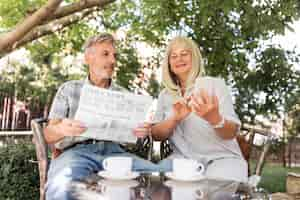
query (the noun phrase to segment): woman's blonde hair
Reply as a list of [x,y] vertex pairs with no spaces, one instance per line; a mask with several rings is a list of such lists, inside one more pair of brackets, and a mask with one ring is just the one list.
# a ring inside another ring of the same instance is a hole
[[180,47],[186,49],[191,50],[192,54],[192,68],[189,74],[188,79],[186,84],[187,90],[192,87],[194,83],[196,78],[204,75],[205,73],[202,56],[200,52],[199,48],[195,42],[187,37],[177,36],[170,41],[167,47],[164,59],[162,65],[162,83],[166,90],[170,93],[175,97],[177,97],[181,95],[179,91],[180,91],[180,87],[178,78],[176,76],[171,70],[169,62],[169,57],[174,46]]

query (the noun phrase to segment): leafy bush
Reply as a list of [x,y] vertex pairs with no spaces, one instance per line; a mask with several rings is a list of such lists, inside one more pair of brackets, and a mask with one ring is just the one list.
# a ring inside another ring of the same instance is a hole
[[12,144],[5,147],[0,147],[0,200],[33,200],[39,198],[39,178],[38,167],[36,163],[31,162],[32,160],[36,160],[35,151],[33,145],[25,144]]

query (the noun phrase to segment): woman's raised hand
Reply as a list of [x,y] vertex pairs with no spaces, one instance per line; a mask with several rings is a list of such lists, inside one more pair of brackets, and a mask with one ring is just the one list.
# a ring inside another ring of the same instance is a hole
[[200,92],[197,93],[192,95],[191,98],[189,105],[191,106],[193,111],[200,117],[204,119],[210,123],[211,124],[215,124],[219,123],[222,119],[222,117],[219,112],[219,101],[217,96],[215,95],[209,95],[206,90],[201,89]]
[[186,97],[188,98],[182,99],[178,101],[173,104],[173,113],[174,111],[173,119],[178,122],[179,122],[189,115],[192,110],[190,106],[188,106],[188,102],[189,102],[191,97]]

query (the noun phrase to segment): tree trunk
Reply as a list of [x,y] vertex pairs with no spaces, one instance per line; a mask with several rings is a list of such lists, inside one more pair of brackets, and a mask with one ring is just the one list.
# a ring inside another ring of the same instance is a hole
[[283,166],[285,169],[287,165],[286,164],[286,150],[287,146],[284,140],[283,148],[282,159]]
[[288,144],[288,164],[289,168],[291,168],[292,160],[291,156],[292,148],[292,144],[293,140],[291,139],[289,139]]

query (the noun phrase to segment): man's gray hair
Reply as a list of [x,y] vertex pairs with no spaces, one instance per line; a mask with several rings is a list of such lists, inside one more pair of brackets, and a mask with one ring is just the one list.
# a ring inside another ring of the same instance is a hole
[[113,36],[111,34],[107,33],[104,33],[88,38],[83,46],[84,51],[85,51],[91,47],[93,45],[97,43],[101,43],[107,41],[112,43],[112,45],[115,45],[115,40]]

